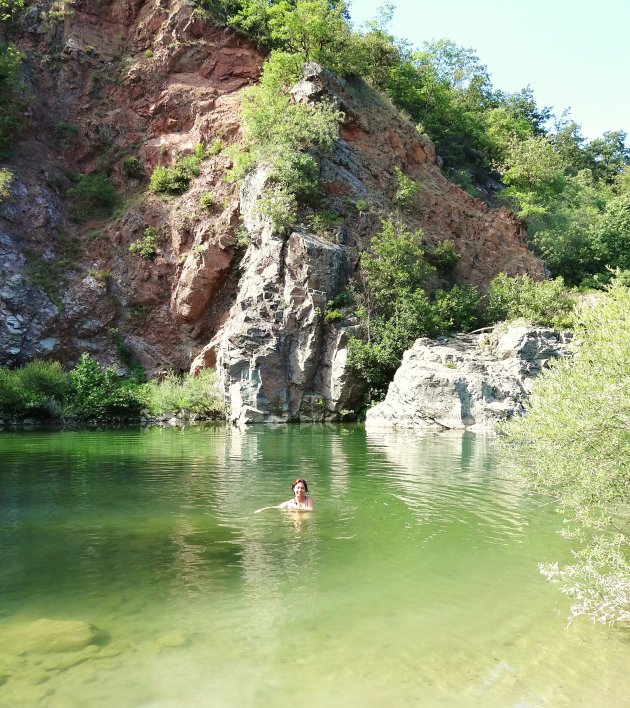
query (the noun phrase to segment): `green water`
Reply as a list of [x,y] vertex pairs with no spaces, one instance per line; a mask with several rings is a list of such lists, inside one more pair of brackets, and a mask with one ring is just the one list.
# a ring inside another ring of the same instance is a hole
[[[550,507],[505,478],[490,439],[471,435],[423,437],[407,433],[370,433],[360,426],[255,427],[242,432],[217,425],[206,429],[0,434],[0,706],[232,707],[311,706],[630,706],[629,633],[580,621],[567,625],[569,601],[537,572],[537,562],[568,559],[569,549],[557,533],[562,521]],[[87,622],[102,632],[96,644],[50,655],[19,643],[33,622],[41,619]],[[291,479],[306,477],[317,508],[312,515],[254,509],[289,499]]]

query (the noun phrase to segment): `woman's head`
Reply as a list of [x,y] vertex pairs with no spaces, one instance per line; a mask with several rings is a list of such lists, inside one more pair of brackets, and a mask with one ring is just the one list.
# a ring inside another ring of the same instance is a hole
[[295,493],[301,492],[301,487],[303,487],[304,493],[308,493],[308,487],[306,481],[303,479],[296,479],[291,486],[291,490]]

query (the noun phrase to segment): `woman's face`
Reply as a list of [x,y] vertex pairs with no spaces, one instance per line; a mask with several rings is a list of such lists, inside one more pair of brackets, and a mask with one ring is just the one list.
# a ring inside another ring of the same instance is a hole
[[297,496],[302,496],[305,494],[306,490],[305,485],[301,482],[297,482],[293,488],[294,494]]

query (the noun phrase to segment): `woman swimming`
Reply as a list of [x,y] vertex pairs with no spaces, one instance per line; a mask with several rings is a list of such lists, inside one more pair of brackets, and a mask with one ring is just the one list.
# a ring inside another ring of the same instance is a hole
[[294,495],[293,499],[284,502],[276,506],[264,507],[255,511],[257,513],[269,509],[283,509],[302,512],[308,512],[314,510],[312,497],[307,496],[308,488],[306,481],[303,479],[297,479],[292,483],[291,488]]

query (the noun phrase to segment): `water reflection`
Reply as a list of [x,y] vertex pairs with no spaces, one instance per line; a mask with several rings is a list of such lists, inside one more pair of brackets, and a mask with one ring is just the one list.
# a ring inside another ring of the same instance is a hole
[[401,501],[411,510],[419,523],[432,525],[436,533],[443,532],[455,525],[472,527],[461,532],[463,537],[483,536],[485,542],[508,544],[522,541],[528,528],[527,499],[521,486],[516,480],[501,476],[497,471],[492,436],[463,433],[437,433],[418,435],[408,431],[366,429],[367,446],[376,455],[383,455],[387,461],[389,494]]

